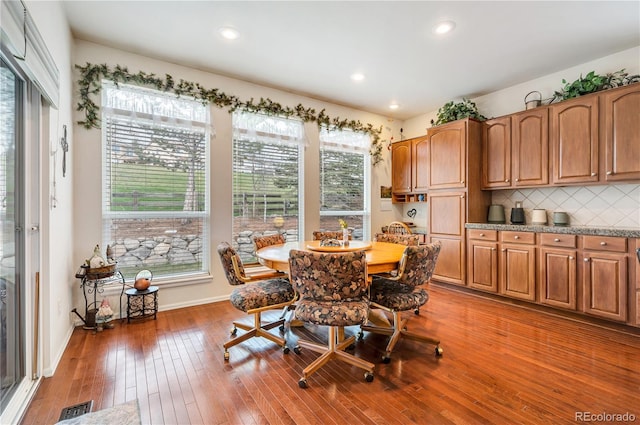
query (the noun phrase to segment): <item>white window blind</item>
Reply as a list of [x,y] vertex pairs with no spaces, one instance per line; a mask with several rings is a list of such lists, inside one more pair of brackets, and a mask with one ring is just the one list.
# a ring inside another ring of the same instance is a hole
[[247,113],[237,113],[233,114],[233,243],[245,263],[256,262],[252,237],[280,233],[284,234],[288,240],[297,240],[300,227],[300,206],[303,205],[299,188],[299,184],[302,167],[302,147],[306,142],[303,123],[297,120]]
[[332,131],[322,128],[320,134],[320,208],[321,228],[325,230],[339,230],[339,219],[345,220],[351,230],[354,239],[368,239],[370,226],[369,197],[370,176],[369,151],[370,139],[366,134],[349,131]]
[[102,126],[104,153],[103,204],[104,242],[112,247],[119,268],[126,277],[133,277],[138,270],[144,268],[152,270],[154,277],[206,272],[209,247],[207,227],[209,216],[208,183],[208,143],[209,137],[208,108],[195,101],[151,90],[120,84],[119,88],[103,80]]

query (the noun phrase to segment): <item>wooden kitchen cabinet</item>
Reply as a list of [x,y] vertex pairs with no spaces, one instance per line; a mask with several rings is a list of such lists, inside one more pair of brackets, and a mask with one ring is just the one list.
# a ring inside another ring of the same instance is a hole
[[538,286],[540,303],[569,310],[575,310],[577,306],[577,237],[573,235],[543,233],[539,235],[539,249]]
[[428,179],[428,138],[425,136],[410,139],[392,144],[392,194],[394,202],[406,202],[425,201],[427,196],[419,196],[427,193]]
[[500,293],[511,297],[530,301],[534,301],[536,294],[535,289],[536,281],[535,254],[536,250],[535,243],[535,234],[530,232],[504,231],[500,231],[499,288]]
[[466,215],[466,192],[430,192],[428,205],[430,218],[428,232],[430,242],[440,241],[442,245],[433,275],[434,279],[456,284],[465,285],[465,249],[464,226]]
[[550,108],[551,121],[550,142],[552,153],[552,183],[556,185],[570,183],[587,183],[598,182],[599,162],[598,154],[599,144],[599,97],[595,95],[588,95],[554,104]]
[[602,138],[604,146],[604,181],[613,182],[625,180],[640,179],[640,82],[625,87],[603,92],[600,96],[602,112],[604,119]]
[[511,188],[511,116],[506,116],[485,121],[483,125],[482,154],[482,189],[501,188]]
[[494,293],[498,293],[498,252],[497,231],[491,230],[468,230],[467,235],[467,257],[468,261],[467,278],[467,285],[472,288]]
[[583,287],[583,304],[582,309],[585,313],[617,321],[625,322],[627,318],[627,291],[628,285],[627,256],[627,238],[593,236],[583,236],[583,249],[582,253],[583,261],[582,283]]
[[[452,122],[439,126],[430,128],[427,133],[429,141],[428,163],[429,177],[428,186],[430,190],[437,189],[457,189],[466,187],[467,161],[466,163],[467,137],[467,125],[473,121],[466,119]],[[473,142],[479,143],[479,139]]]
[[512,187],[529,187],[549,184],[549,175],[548,108],[543,106],[534,109],[518,113],[511,116],[512,124]]

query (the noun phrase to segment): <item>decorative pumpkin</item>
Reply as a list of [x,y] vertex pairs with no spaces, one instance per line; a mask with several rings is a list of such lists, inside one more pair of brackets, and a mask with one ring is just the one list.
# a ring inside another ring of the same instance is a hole
[[150,280],[146,278],[140,278],[136,280],[134,284],[134,288],[138,291],[144,291],[148,289],[150,285]]

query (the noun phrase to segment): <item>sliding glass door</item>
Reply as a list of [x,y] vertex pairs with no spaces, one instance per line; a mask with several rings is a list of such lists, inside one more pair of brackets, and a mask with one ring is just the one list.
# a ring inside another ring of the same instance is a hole
[[24,212],[21,207],[24,203],[21,197],[24,192],[22,177],[20,173],[24,146],[24,85],[21,79],[9,68],[5,62],[1,60],[0,75],[0,395],[0,412],[3,412],[17,387],[25,376],[26,357],[25,353],[24,304],[24,282],[20,281],[24,274],[24,256],[15,254],[24,252]]

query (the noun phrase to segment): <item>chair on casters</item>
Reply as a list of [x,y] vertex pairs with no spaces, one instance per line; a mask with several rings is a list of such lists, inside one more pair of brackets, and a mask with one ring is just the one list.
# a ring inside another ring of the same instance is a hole
[[390,356],[396,344],[401,337],[413,340],[436,344],[435,351],[436,356],[441,356],[443,352],[439,340],[407,331],[405,326],[407,319],[402,320],[401,313],[405,311],[415,309],[425,304],[429,298],[428,292],[419,286],[428,282],[432,276],[441,247],[440,242],[417,246],[407,246],[400,262],[397,277],[386,277],[374,276],[371,284],[370,293],[372,308],[379,308],[392,313],[393,317],[391,327],[376,326],[367,324],[361,326],[361,330],[390,336],[382,361],[386,363],[390,363]]
[[374,239],[378,242],[384,242],[400,244],[410,246],[415,246],[419,245],[420,235],[416,234],[407,234],[385,233],[376,233]]
[[[318,240],[335,239],[342,240],[343,238],[343,232],[341,231],[313,231],[313,240]],[[352,235],[350,231],[349,234],[349,240],[352,240]]]
[[254,236],[253,239],[257,250],[258,250],[264,247],[273,245],[282,244],[286,243],[286,239],[284,235],[279,233],[277,234],[262,236]]
[[251,326],[238,322],[233,322],[234,327],[230,334],[235,337],[238,328],[248,331],[242,335],[229,341],[224,344],[224,360],[229,361],[229,348],[253,337],[263,337],[272,341],[282,347],[285,354],[289,352],[285,340],[268,332],[272,328],[283,325],[284,321],[282,317],[273,322],[262,324],[261,313],[268,310],[282,309],[295,301],[295,294],[289,281],[280,277],[281,273],[273,272],[246,276],[242,261],[235,250],[226,242],[222,242],[217,248],[229,284],[238,287],[231,292],[230,301],[235,308],[253,316],[255,325]]
[[[355,336],[344,339],[344,327],[366,323],[369,311],[367,295],[368,285],[366,266],[366,256],[364,250],[344,253],[328,253],[291,250],[289,261],[289,270],[291,283],[300,295],[295,312],[295,317],[300,320],[322,326],[329,326],[328,337],[328,346],[309,341],[298,340],[299,345],[322,354],[303,370],[303,376],[299,381],[300,388],[307,388],[307,378],[331,360],[337,359],[366,370],[364,377],[367,382],[373,381],[373,370],[375,365],[345,352],[346,348],[353,344]],[[295,347],[294,352],[299,353],[299,346]]]
[[387,233],[394,234],[412,234],[412,232],[410,228],[405,223],[397,221],[392,221],[387,227]]

